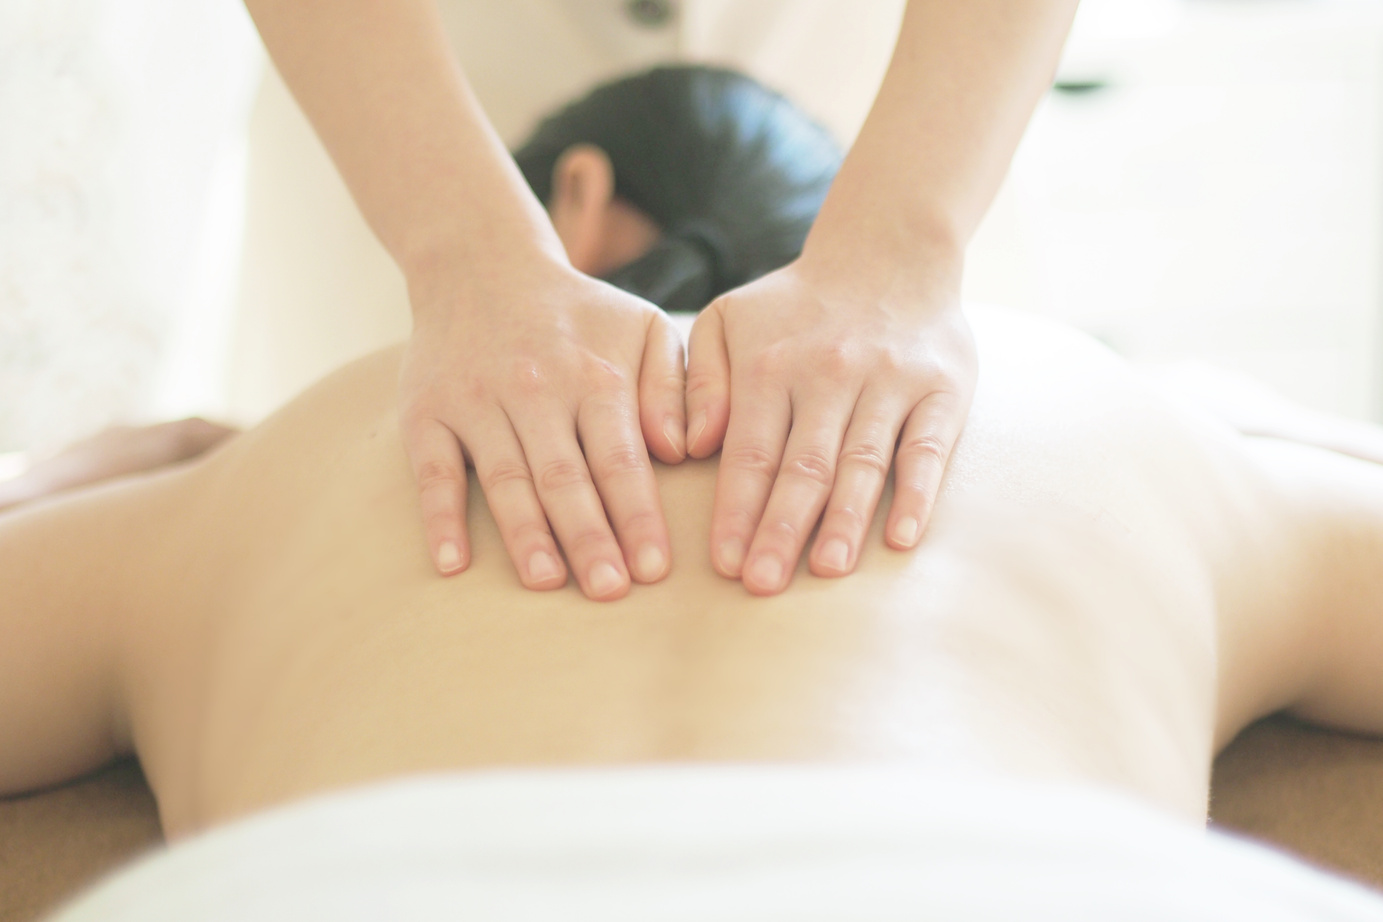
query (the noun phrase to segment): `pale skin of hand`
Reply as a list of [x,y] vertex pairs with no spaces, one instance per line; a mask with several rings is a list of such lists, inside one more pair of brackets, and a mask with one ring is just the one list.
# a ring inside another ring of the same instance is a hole
[[[802,442],[807,434],[849,429],[845,409],[810,402],[801,376],[815,376],[821,341],[786,333],[802,323],[790,319],[776,347],[762,325],[742,321],[767,301],[788,295],[839,336],[852,337],[856,366],[838,373],[898,414],[897,431],[925,404],[928,434],[912,446],[935,455],[931,469],[942,469],[968,407],[975,372],[954,292],[964,245],[991,200],[1038,96],[1048,84],[1077,0],[910,0],[897,48],[879,97],[798,263],[720,302],[693,341],[686,409],[674,395],[682,373],[669,371],[666,331],[644,305],[574,272],[546,215],[519,175],[467,85],[431,0],[246,0],[271,56],[328,149],[368,221],[407,277],[416,322],[401,390],[405,441],[418,479],[429,548],[440,573],[459,573],[470,562],[464,523],[464,457],[469,454],[524,585],[550,589],[566,581],[555,543],[559,540],[586,595],[611,600],[628,592],[629,578],[656,579],[668,570],[666,528],[653,483],[647,452],[674,463],[693,434],[698,458],[724,445],[741,456],[737,375],[747,368],[756,390],[807,401],[780,444],[724,477],[716,500],[713,559],[720,572],[734,576],[725,536],[740,535],[752,554],[777,554],[789,575],[803,546],[777,519],[761,519],[776,481],[764,460]],[[876,398],[894,379],[860,373],[899,337],[908,344],[899,394],[928,390],[912,408],[905,397]],[[895,547],[910,518],[922,529],[935,487],[930,472],[902,494],[916,505],[890,518]],[[859,555],[821,546],[812,566],[824,575],[848,572]],[[852,482],[828,510],[849,515],[874,485]],[[886,254],[882,278],[865,279],[849,257],[866,251]],[[746,577],[751,592],[776,592],[787,583]],[[725,430],[699,425],[697,412],[726,421]],[[777,356],[762,375],[763,349]],[[784,497],[802,492],[788,476]],[[931,277],[942,283],[914,285],[906,279]],[[613,490],[614,482],[634,486],[632,495]],[[916,263],[930,259],[933,271],[919,274]],[[688,409],[699,431],[687,433]],[[632,443],[640,429],[647,449]]]
[[922,279],[910,287],[870,288],[884,274],[863,273],[851,277],[822,270],[805,258],[717,300],[697,318],[690,344],[694,361],[688,383],[690,455],[704,458],[723,443],[711,533],[713,566],[725,577],[741,579],[754,594],[773,594],[785,588],[814,526],[820,525],[809,561],[810,572],[825,578],[852,572],[892,467],[895,478],[894,498],[885,527],[885,541],[898,551],[913,548],[923,533],[951,450],[968,413],[976,376],[975,342],[959,305],[956,279]]
[[808,565],[817,576],[841,576],[853,571],[891,466],[897,486],[885,526],[886,543],[902,551],[916,546],[926,528],[942,475],[968,413],[977,375],[973,340],[959,304],[964,248],[992,200],[1037,100],[1049,84],[1077,3],[1073,0],[914,0],[908,4],[894,56],[874,106],[829,195],[798,261],[718,299],[698,317],[690,340],[687,401],[689,454],[698,459],[722,450],[711,532],[711,560],[722,576],[742,579],[748,591],[766,596],[786,589],[813,528],[820,526]]
[[552,221],[572,265],[493,263],[490,272],[441,289],[448,295],[487,304],[519,284],[548,293],[511,312],[432,309],[420,312],[420,322],[438,323],[411,338],[402,373],[403,428],[414,459],[438,458],[444,463],[417,468],[425,525],[445,574],[469,565],[469,543],[453,512],[466,506],[464,469],[453,445],[476,446],[467,450],[524,585],[538,590],[564,584],[566,567],[546,526],[550,524],[584,592],[595,599],[617,598],[627,592],[630,574],[641,583],[660,580],[670,569],[670,549],[645,444],[665,463],[682,459],[685,356],[676,330],[657,307],[590,278],[627,262],[657,238],[656,225],[614,196],[613,168],[603,150],[580,144],[560,156],[553,177]]
[[528,188],[470,91],[431,0],[246,0],[272,58],[328,149],[364,215],[406,276],[415,322],[401,381],[400,408],[405,445],[417,477],[425,531],[434,564],[444,576],[462,572],[471,560],[465,524],[466,457],[473,465],[522,583],[533,589],[563,586],[570,570],[589,597],[606,601],[626,595],[633,579],[658,580],[671,569],[670,548],[648,452],[671,464],[684,457],[683,352],[673,327],[656,308],[574,269],[550,218]]
[[430,311],[410,342],[402,370],[403,428],[417,476],[426,531],[439,547],[438,564],[443,573],[459,572],[469,564],[469,544],[455,512],[466,507],[466,482],[460,445],[464,446],[523,583],[534,590],[563,586],[567,573],[553,537],[557,538],[584,593],[595,600],[615,599],[627,593],[631,578],[648,583],[665,577],[671,565],[669,541],[645,441],[665,463],[680,461],[684,359],[680,336],[665,314],[654,306],[565,266],[528,265],[523,279],[496,278],[463,293],[477,303],[500,299],[520,287],[526,291],[524,309],[501,312],[480,310]]

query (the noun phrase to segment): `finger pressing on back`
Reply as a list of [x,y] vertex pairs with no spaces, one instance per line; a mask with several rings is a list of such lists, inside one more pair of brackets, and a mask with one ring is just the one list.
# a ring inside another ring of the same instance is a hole
[[935,392],[922,400],[913,410],[903,428],[896,455],[894,497],[885,529],[885,540],[894,549],[905,550],[916,546],[927,527],[946,466],[964,423],[967,407],[950,392]]
[[724,333],[723,319],[718,300],[702,311],[693,325],[689,340],[689,356],[686,381],[687,453],[694,458],[706,458],[720,448],[726,432],[730,414],[730,368]]
[[442,575],[453,575],[465,569],[470,563],[470,547],[464,517],[467,484],[464,460],[457,437],[450,429],[436,419],[423,419],[404,424],[404,441],[418,487],[421,513],[427,543],[434,565]]
[[711,531],[711,559],[721,576],[737,579],[741,577],[746,554],[760,523],[781,464],[791,421],[791,407],[787,391],[775,381],[745,381],[735,385],[734,413],[728,424],[717,477]]
[[537,494],[527,458],[507,416],[497,408],[493,412],[474,422],[469,449],[475,464],[478,479],[499,532],[521,582],[526,588],[538,590],[557,589],[565,584],[567,573]]
[[755,594],[773,594],[786,588],[797,565],[804,546],[834,488],[842,442],[854,404],[853,395],[845,390],[817,394],[815,398],[793,399],[791,428],[768,502],[747,554],[742,578],[746,589]]
[[670,568],[670,542],[656,479],[630,404],[634,395],[630,394],[593,396],[582,404],[578,417],[578,430],[588,466],[629,570],[640,583],[651,583],[662,579]]
[[[607,601],[623,597],[629,590],[629,577],[623,554],[616,540],[575,432],[575,423],[566,407],[556,402],[545,408],[529,407],[522,417],[511,416],[531,471],[531,486],[584,594],[595,601]],[[637,429],[635,435],[644,465],[650,465]],[[608,450],[607,446],[592,443],[586,449],[598,453]],[[634,395],[627,397],[632,421]]]
[[810,558],[811,571],[818,576],[829,577],[846,575],[854,570],[885,486],[888,473],[892,465],[899,432],[906,420],[906,405],[883,394],[867,394],[861,396],[844,438],[834,484]]

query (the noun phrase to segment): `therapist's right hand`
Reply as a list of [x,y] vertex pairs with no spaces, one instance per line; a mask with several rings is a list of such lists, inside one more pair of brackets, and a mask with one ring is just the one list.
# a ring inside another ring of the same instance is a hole
[[523,586],[541,591],[564,586],[570,567],[585,596],[602,601],[624,597],[632,579],[645,584],[664,578],[671,566],[669,537],[648,452],[670,464],[685,457],[684,360],[681,338],[665,314],[652,304],[585,275],[549,255],[512,255],[461,277],[409,286],[416,320],[401,371],[401,427],[419,491],[425,533],[434,564],[444,576],[459,573],[471,563],[471,548],[465,522],[467,491],[466,462],[472,466]]

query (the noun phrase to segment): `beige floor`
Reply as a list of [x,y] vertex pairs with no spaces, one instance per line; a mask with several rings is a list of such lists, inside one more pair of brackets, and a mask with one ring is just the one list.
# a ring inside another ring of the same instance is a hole
[[[1365,739],[1307,727],[1288,720],[1272,719],[1248,729],[1217,761],[1212,794],[1213,821],[1222,828],[1242,832],[1282,846],[1312,861],[1383,889],[1383,740]],[[124,762],[77,783],[45,793],[0,802],[0,922],[30,922],[97,877],[161,841],[152,798],[136,765]]]
[[46,793],[0,801],[0,920],[6,922],[34,920],[91,881],[161,841],[154,801],[136,763],[124,762],[86,779]]

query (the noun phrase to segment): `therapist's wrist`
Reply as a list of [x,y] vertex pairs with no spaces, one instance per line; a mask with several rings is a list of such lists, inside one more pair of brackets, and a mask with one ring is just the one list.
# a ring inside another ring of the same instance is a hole
[[813,228],[797,262],[799,269],[826,286],[848,284],[860,298],[895,304],[910,303],[929,310],[959,307],[959,295],[964,266],[964,246],[945,226],[926,221],[912,221],[893,215],[861,218],[837,223],[819,221]]
[[442,242],[411,260],[403,269],[415,323],[442,313],[502,307],[491,301],[536,284],[554,272],[573,271],[557,236],[534,233],[499,235],[489,239],[468,238]]
[[475,181],[458,187],[439,181],[436,200],[408,209],[409,219],[382,237],[404,275],[415,309],[434,300],[427,294],[519,270],[525,263],[566,262],[565,251],[548,215],[512,166],[485,182]]
[[810,248],[817,239],[843,245],[853,241],[880,252],[902,256],[921,251],[941,258],[949,254],[959,261],[973,231],[973,210],[963,190],[944,176],[919,177],[891,146],[869,145],[861,138],[842,164],[819,211],[806,245]]

